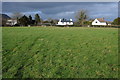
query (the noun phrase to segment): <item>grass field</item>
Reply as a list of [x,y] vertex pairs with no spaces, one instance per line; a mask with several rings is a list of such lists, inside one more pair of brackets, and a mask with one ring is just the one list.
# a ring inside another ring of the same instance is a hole
[[21,27],[23,28],[18,27],[14,28],[6,27],[7,28],[3,28],[3,47],[2,60],[2,64],[3,78],[55,78],[105,78],[117,78],[118,76],[118,29],[112,28],[85,28],[75,27],[71,28],[63,27],[65,28],[59,27]]

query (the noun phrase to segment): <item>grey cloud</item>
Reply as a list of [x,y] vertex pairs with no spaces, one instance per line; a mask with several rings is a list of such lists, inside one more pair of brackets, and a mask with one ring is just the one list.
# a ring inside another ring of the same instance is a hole
[[[74,18],[76,10],[77,11],[83,9],[87,10],[89,15],[90,15],[91,18],[102,17],[108,18],[111,20],[112,20],[116,17],[117,17],[118,12],[116,11],[118,11],[118,7],[117,2],[10,2],[12,3],[8,2],[4,2],[3,5],[3,13],[10,13],[8,14],[15,12],[21,12],[27,15],[31,15],[30,14],[34,16],[34,14],[39,13],[43,19],[50,18],[48,17],[53,18],[59,18],[63,17],[68,18]],[[110,18],[108,17],[112,17]]]

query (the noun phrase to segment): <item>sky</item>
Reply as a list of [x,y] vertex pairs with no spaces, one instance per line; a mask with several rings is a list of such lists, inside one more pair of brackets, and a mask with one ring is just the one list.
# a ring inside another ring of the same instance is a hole
[[113,21],[117,16],[118,18],[118,3],[116,2],[3,2],[2,5],[2,13],[4,13],[10,16],[14,13],[16,12],[20,12],[28,16],[28,15],[32,15],[33,19],[36,13],[39,14],[42,19],[45,20],[49,18],[58,19],[64,18],[71,19],[75,20],[75,16],[77,11],[82,10],[86,10],[88,15],[90,19],[100,18],[104,18],[103,17],[108,21]]

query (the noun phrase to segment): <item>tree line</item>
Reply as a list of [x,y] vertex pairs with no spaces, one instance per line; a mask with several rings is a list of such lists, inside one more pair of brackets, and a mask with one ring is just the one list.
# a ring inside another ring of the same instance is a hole
[[[24,15],[23,14],[18,12],[19,13],[13,13],[12,18],[12,19],[16,19],[18,23],[17,25],[22,26],[29,26],[27,25],[34,26],[40,26],[45,24],[46,25],[53,26],[51,25],[55,26],[57,24],[58,20],[50,18],[48,18],[48,19],[44,21],[45,20],[42,20],[41,16],[39,14],[35,14],[34,19],[34,21],[31,15],[28,16]],[[91,26],[93,19],[90,19],[88,13],[87,15],[87,11],[85,10],[81,10],[77,12],[75,16],[76,21],[74,21],[74,26],[89,26],[87,25]],[[120,25],[120,17],[119,17],[115,19],[114,19],[112,23],[112,25]]]
[[36,26],[47,25],[51,25],[49,26],[57,24],[58,20],[49,18],[46,20],[45,21],[43,20],[42,19],[39,14],[35,14],[34,19],[33,19],[31,15],[27,16],[22,14],[23,13],[13,13],[12,15],[12,19],[18,20],[17,21],[18,24],[16,25],[21,26],[28,26],[28,25],[32,26]]
[[[23,13],[13,13],[12,18],[17,20],[19,26],[29,26],[27,25],[35,26],[39,26],[43,24],[50,25],[51,26],[52,25],[56,25],[59,20],[55,19],[49,18],[46,20],[44,22],[39,14],[35,14],[34,19],[35,20],[33,20],[31,15],[30,14],[27,18],[27,16],[22,14]],[[74,26],[82,26],[91,25],[92,22],[86,19],[88,19],[89,18],[87,12],[88,11],[82,10],[77,12],[75,17],[76,19],[75,23],[74,21]]]

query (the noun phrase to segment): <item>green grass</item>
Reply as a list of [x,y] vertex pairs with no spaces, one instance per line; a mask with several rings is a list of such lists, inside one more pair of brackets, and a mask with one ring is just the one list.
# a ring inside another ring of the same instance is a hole
[[2,64],[3,78],[55,78],[117,78],[118,76],[118,29],[110,28],[90,28],[70,27],[71,28],[63,27],[28,27],[24,27],[18,28],[20,27],[17,27],[13,28],[3,28],[3,43]]

